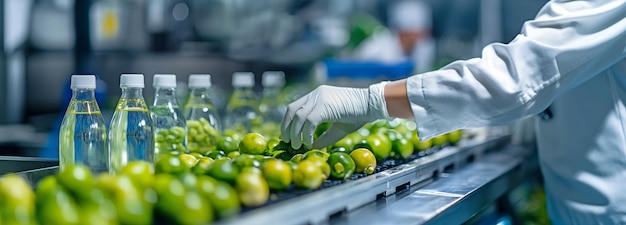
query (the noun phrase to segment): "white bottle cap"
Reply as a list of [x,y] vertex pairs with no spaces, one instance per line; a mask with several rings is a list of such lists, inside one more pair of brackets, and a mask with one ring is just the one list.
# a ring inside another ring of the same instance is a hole
[[253,87],[255,83],[254,76],[255,75],[251,72],[236,72],[233,74],[232,81],[232,86],[235,87]]
[[172,74],[155,74],[153,78],[153,87],[156,88],[160,87],[167,88],[176,88],[177,84],[176,79],[176,75]]
[[120,77],[120,88],[128,87],[137,88],[143,88],[145,87],[144,80],[144,75],[142,74],[122,74]]
[[267,71],[263,73],[262,82],[263,86],[266,87],[280,87],[284,86],[285,82],[285,76],[284,72],[280,71]]
[[96,79],[95,75],[72,75],[71,77],[71,81],[70,88],[73,89],[79,89],[77,88],[84,89],[95,89],[96,87]]
[[211,75],[209,74],[191,74],[188,79],[188,87],[191,88],[207,88],[211,87],[212,84],[211,79]]

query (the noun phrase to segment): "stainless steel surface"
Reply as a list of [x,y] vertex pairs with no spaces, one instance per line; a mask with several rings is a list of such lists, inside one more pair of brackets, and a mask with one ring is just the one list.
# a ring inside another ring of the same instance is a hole
[[[449,146],[431,155],[419,158],[409,163],[369,176],[317,191],[246,212],[234,219],[218,222],[220,224],[318,224],[327,222],[333,216],[347,211],[351,218],[352,212],[381,198],[392,196],[397,192],[412,187],[422,187],[436,179],[445,171],[461,167],[469,161],[479,160],[487,150],[495,148],[508,142],[508,136],[496,136],[486,140],[478,138],[460,143],[459,147]],[[421,201],[417,202],[410,201],[406,204],[417,204],[421,205],[441,203],[441,206],[445,206],[454,200],[460,198],[461,190],[444,197],[450,199],[437,199],[435,203]],[[365,213],[370,217],[377,217],[387,214],[386,209],[380,209],[370,206],[371,211]],[[361,220],[362,215],[356,219],[361,224],[371,224],[372,220]],[[418,198],[433,198],[438,196],[420,196],[425,194],[420,192]],[[352,220],[343,221],[352,224]],[[385,224],[386,220],[378,220]]]
[[406,224],[462,224],[486,206],[495,201],[509,190],[513,189],[521,179],[521,175],[523,171],[522,165],[525,158],[525,149],[509,147],[507,149],[487,155],[483,158],[455,172],[442,174],[438,179],[422,188],[414,188],[407,192],[386,199],[382,199],[335,219],[330,222],[336,224],[395,224],[399,225]]
[[57,160],[44,159],[42,158],[26,157],[3,156],[0,156],[0,174],[13,173],[27,171],[37,169],[50,167],[59,165]]

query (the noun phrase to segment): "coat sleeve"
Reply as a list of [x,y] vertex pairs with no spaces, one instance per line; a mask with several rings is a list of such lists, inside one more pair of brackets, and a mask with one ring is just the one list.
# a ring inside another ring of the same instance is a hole
[[626,0],[579,0],[575,1],[555,0],[549,2],[541,9],[536,18],[525,23],[520,34],[508,44],[492,43],[483,49],[481,57],[460,61],[456,61],[436,71],[414,75],[407,79],[407,91],[412,110],[418,125],[418,132],[421,139],[427,139],[439,134],[462,128],[500,125],[541,112],[558,96],[597,75],[625,57],[626,41]]

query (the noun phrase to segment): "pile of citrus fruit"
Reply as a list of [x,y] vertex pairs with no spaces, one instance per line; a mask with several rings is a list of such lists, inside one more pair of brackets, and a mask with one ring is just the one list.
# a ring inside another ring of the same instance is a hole
[[[34,190],[18,175],[7,175],[0,179],[0,224],[152,224],[156,223],[175,224],[207,224],[213,221],[236,216],[246,207],[257,207],[266,204],[272,194],[297,190],[318,189],[327,180],[350,180],[354,174],[373,175],[378,164],[389,159],[409,159],[418,152],[429,149],[434,145],[454,144],[460,140],[460,132],[453,132],[421,143],[416,135],[414,122],[396,119],[391,121],[377,121],[369,124],[342,139],[333,145],[323,149],[291,149],[289,144],[274,138],[268,139],[258,133],[241,134],[236,132],[226,133],[220,137],[214,150],[201,153],[196,150],[185,153],[160,153],[154,163],[139,161],[130,162],[117,174],[92,174],[88,168],[80,165],[72,165],[54,175],[46,177],[38,182]],[[325,131],[325,125],[319,127],[316,136]]]

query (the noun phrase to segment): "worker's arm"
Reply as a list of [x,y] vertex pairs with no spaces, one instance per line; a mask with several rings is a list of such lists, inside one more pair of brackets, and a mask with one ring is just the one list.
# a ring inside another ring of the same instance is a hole
[[[406,80],[406,88],[413,116],[417,123],[420,137],[424,139],[460,128],[505,124],[514,120],[539,113],[546,108],[559,95],[590,79],[625,57],[626,51],[626,1],[567,1],[550,1],[539,13],[535,19],[525,23],[521,34],[508,44],[492,44],[485,47],[480,58],[453,62],[439,70],[410,77]],[[398,89],[387,87],[385,97],[388,103],[387,108],[391,116],[405,116],[407,105],[400,101],[391,100],[396,98],[390,91]]]

